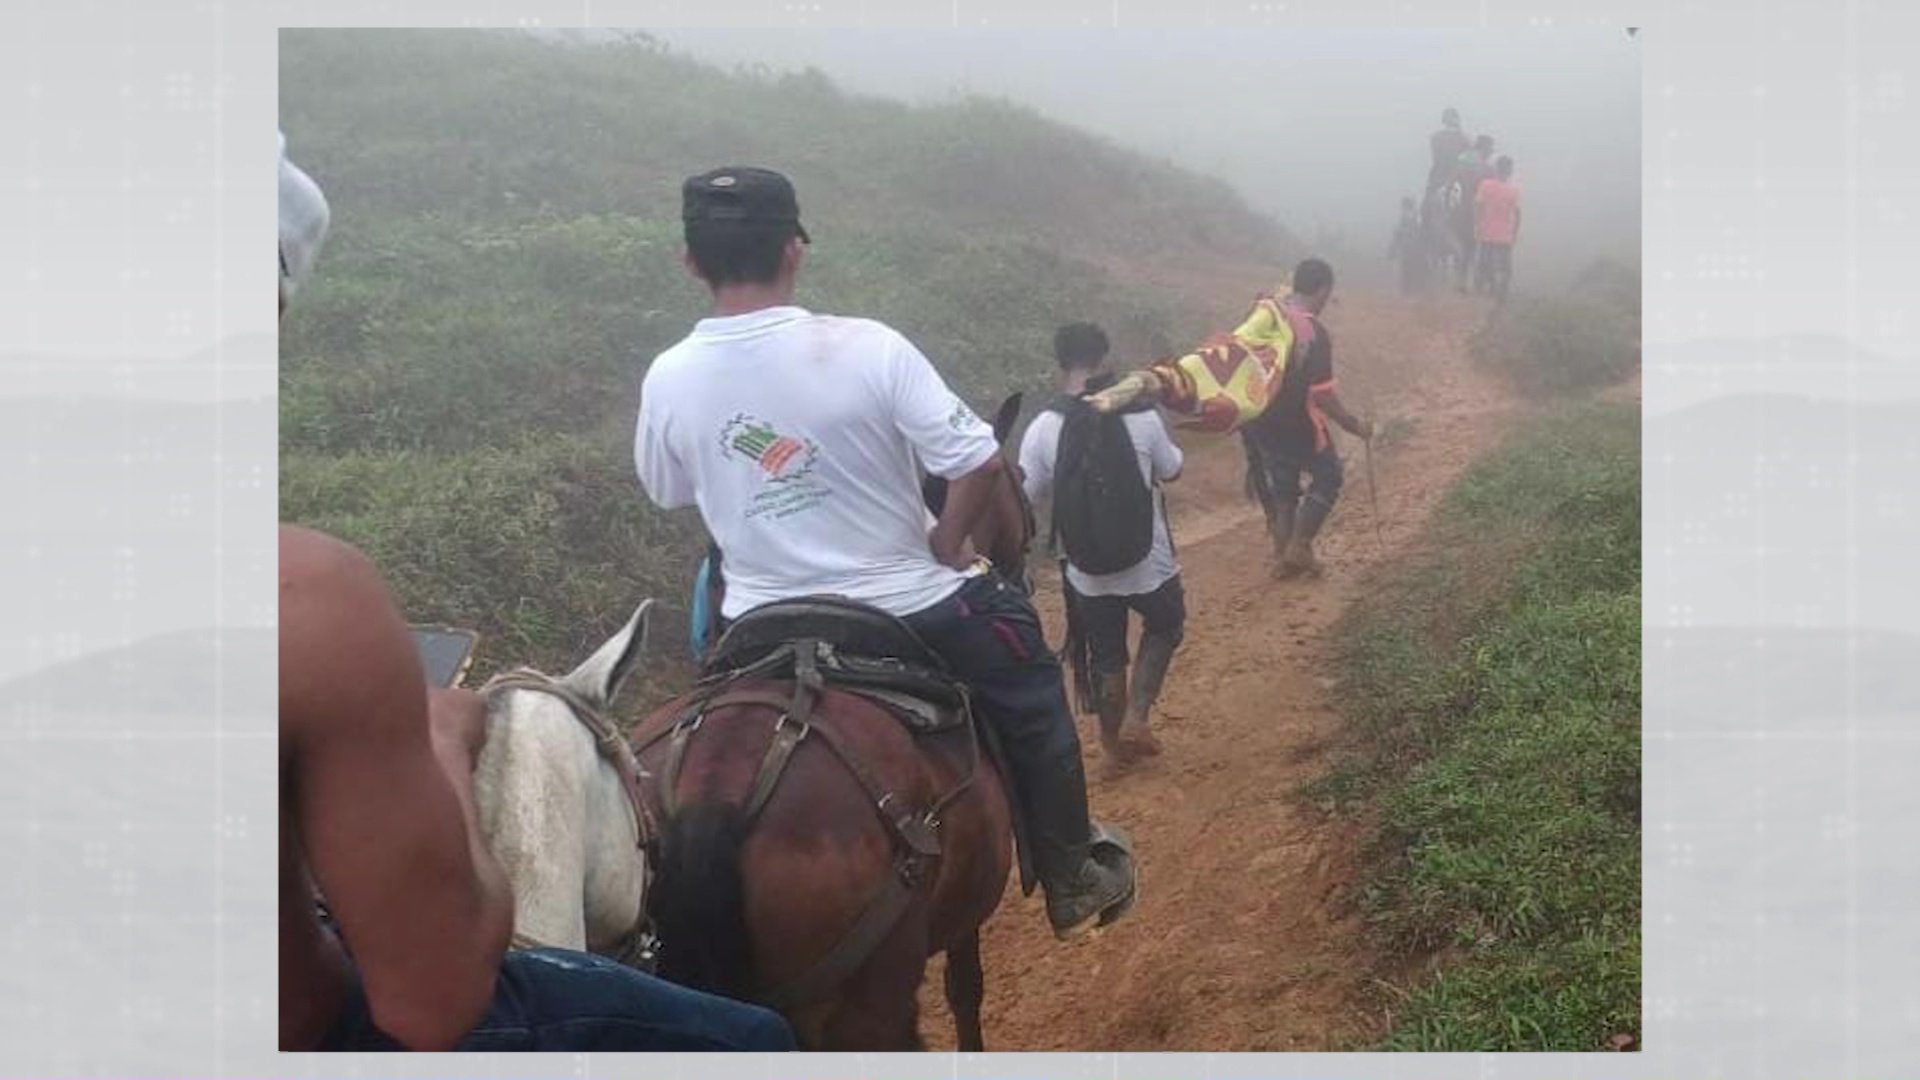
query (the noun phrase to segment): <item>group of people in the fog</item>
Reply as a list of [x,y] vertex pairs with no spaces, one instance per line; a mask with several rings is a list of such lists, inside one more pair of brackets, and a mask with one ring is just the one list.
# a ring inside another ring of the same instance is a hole
[[[1183,456],[1152,406],[1094,418],[1083,402],[1112,380],[1107,335],[1093,323],[1069,323],[1054,334],[1063,395],[1028,428],[1016,468],[1002,457],[993,431],[971,411],[907,337],[875,320],[818,315],[795,304],[795,284],[811,244],[792,184],[772,170],[729,166],[689,178],[681,188],[686,268],[711,291],[712,312],[647,367],[633,445],[639,485],[660,508],[694,507],[725,558],[719,613],[724,620],[781,600],[833,593],[903,622],[965,685],[978,718],[997,736],[1007,785],[1030,827],[1024,833],[1053,932],[1062,937],[1121,919],[1135,902],[1135,854],[1124,834],[1090,818],[1080,744],[1062,670],[1024,582],[1007,579],[972,550],[969,533],[1011,474],[1032,498],[1053,497],[1100,469],[1150,498],[1136,552],[1107,565],[1075,565],[1074,536],[1065,534],[1063,569],[1078,670],[1090,676],[1107,776],[1162,751],[1148,720],[1183,634],[1186,602],[1159,486],[1179,477]],[[596,955],[544,948],[508,951],[512,903],[476,825],[471,774],[486,736],[483,702],[470,691],[427,688],[404,621],[375,566],[344,542],[286,526],[280,541],[281,1035],[282,1049],[787,1049],[795,1042],[782,1018],[768,1010],[671,985]],[[1335,286],[1332,266],[1310,258],[1293,269],[1290,294],[1273,298],[1310,330],[1260,419],[1243,431],[1282,578],[1316,570],[1312,544],[1342,485],[1328,422],[1370,439],[1373,425],[1346,410],[1334,388],[1331,342],[1319,320]],[[286,158],[282,141],[280,214],[281,313],[308,275],[330,215],[317,185]],[[950,483],[944,509],[932,516],[920,502],[922,469]],[[1105,531],[1103,485],[1080,535]],[[1114,458],[1095,463],[1083,434],[1099,430]],[[1129,679],[1129,611],[1145,621]],[[317,888],[334,916],[323,921],[313,906]],[[1449,177],[1475,176],[1465,159]]]
[[1425,291],[1437,276],[1443,281],[1450,276],[1459,292],[1489,293],[1504,301],[1510,286],[1513,250],[1521,228],[1520,192],[1513,179],[1515,165],[1510,155],[1495,156],[1495,139],[1484,132],[1469,140],[1456,108],[1444,109],[1441,128],[1429,136],[1431,163],[1422,197],[1404,197],[1388,255],[1399,263],[1401,289],[1407,292]]
[[[711,291],[712,313],[647,367],[633,448],[640,487],[661,508],[695,507],[724,556],[723,618],[781,600],[832,593],[901,621],[964,682],[978,719],[993,729],[1054,934],[1064,937],[1120,919],[1135,901],[1134,855],[1124,834],[1089,818],[1081,751],[1060,668],[1030,596],[974,552],[968,536],[1011,470],[993,435],[906,337],[875,320],[818,315],[794,304],[795,283],[810,243],[790,181],[771,170],[730,166],[689,178],[681,188],[686,268]],[[527,1050],[792,1049],[794,1033],[773,1011],[676,986],[594,954],[546,948],[508,950],[512,901],[475,820],[472,772],[486,738],[485,704],[471,691],[427,687],[404,621],[376,566],[345,542],[286,525],[280,533],[280,1025],[283,1050]],[[316,183],[284,156],[280,160],[280,303],[282,315],[313,264],[331,213]],[[1156,585],[1173,622],[1156,622],[1159,676],[1178,636],[1177,578],[1170,593]],[[922,467],[950,482],[945,509],[931,521],[917,481]],[[1132,747],[1150,747],[1143,699],[1129,731]],[[1179,468],[1170,444],[1158,451],[1158,479]]]

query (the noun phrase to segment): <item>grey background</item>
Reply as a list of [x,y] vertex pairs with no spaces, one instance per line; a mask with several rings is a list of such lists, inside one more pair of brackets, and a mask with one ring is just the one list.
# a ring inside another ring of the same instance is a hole
[[[1920,994],[1913,987],[1920,759],[1920,626],[1912,565],[1920,341],[1900,267],[1914,247],[1913,15],[1893,2],[1615,5],[1562,2],[858,2],[112,3],[75,1],[13,8],[0,48],[0,393],[0,582],[8,613],[0,632],[0,1069],[29,1075],[940,1076],[1844,1076],[1901,1074],[1920,1066]],[[569,24],[1244,25],[1277,35],[1316,25],[1644,26],[1647,516],[1645,1053],[1498,1057],[1137,1055],[755,1059],[324,1059],[274,1053],[273,306],[268,272],[277,25]]]

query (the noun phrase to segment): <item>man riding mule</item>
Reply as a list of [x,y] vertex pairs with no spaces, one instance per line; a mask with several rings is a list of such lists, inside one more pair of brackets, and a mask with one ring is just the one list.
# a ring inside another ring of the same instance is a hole
[[[1081,755],[1058,663],[1046,644],[1033,603],[980,559],[967,536],[982,516],[1019,513],[1017,484],[988,426],[948,389],[926,358],[899,333],[873,320],[816,315],[791,303],[808,242],[790,182],[767,169],[722,168],[688,179],[683,190],[687,267],[714,292],[714,314],[654,361],[645,377],[636,434],[636,465],[647,494],[664,509],[695,505],[725,559],[723,615],[729,621],[771,603],[826,594],[851,600],[902,622],[965,688],[973,708],[998,737],[1053,930],[1063,936],[1119,917],[1134,899],[1133,862],[1121,838],[1097,831],[1088,816]],[[918,485],[920,468],[949,481],[943,513],[931,521]]]
[[[777,1014],[678,986],[583,952],[565,949],[507,950],[522,881],[509,882],[489,845],[487,789],[500,779],[473,781],[475,761],[515,762],[516,791],[534,790],[542,773],[576,773],[553,754],[522,755],[519,724],[511,738],[488,739],[487,702],[469,691],[429,689],[408,630],[376,568],[349,545],[310,530],[282,526],[279,539],[279,1043],[281,1050],[777,1050],[793,1048],[792,1035]],[[286,159],[283,139],[280,163],[280,310],[307,277],[326,230],[329,209],[316,183]],[[593,744],[569,718],[565,739],[550,744],[595,767]],[[525,863],[515,858],[506,869],[540,891]],[[626,875],[638,876],[637,853],[628,845]],[[617,829],[627,823],[616,806],[603,817]],[[556,798],[582,785],[566,781],[551,790]],[[315,894],[323,895],[332,920],[320,918]]]
[[1467,150],[1470,144],[1462,128],[1461,118],[1457,108],[1446,107],[1441,116],[1442,127],[1429,136],[1431,163],[1425,186],[1425,195],[1430,197],[1439,192],[1453,181],[1460,155]]

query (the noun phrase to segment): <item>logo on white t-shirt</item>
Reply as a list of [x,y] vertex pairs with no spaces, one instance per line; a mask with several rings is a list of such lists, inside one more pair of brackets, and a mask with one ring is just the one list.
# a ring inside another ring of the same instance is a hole
[[954,409],[948,419],[949,424],[956,432],[965,432],[983,423],[965,402],[955,397],[954,402]]
[[831,490],[812,477],[820,454],[819,444],[808,438],[785,434],[774,424],[742,412],[723,425],[720,437],[724,455],[729,459],[749,465],[755,470],[761,489],[750,497],[745,517],[751,518],[767,515],[781,518],[813,508],[831,494]]

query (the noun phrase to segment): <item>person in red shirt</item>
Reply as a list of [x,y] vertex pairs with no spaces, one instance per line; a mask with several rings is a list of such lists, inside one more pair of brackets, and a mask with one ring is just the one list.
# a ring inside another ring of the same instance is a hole
[[1481,181],[1474,197],[1478,262],[1475,277],[1475,288],[1488,288],[1500,302],[1506,298],[1511,277],[1512,251],[1520,230],[1521,214],[1519,189],[1512,181],[1514,166],[1511,157],[1502,155],[1496,162],[1493,176]]

